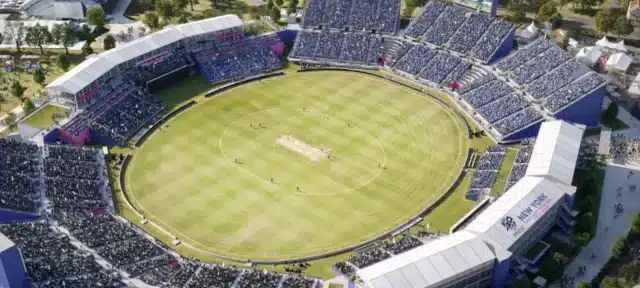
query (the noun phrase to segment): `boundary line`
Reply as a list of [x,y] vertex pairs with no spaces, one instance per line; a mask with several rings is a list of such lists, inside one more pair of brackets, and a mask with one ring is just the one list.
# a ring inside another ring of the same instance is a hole
[[[460,169],[458,176],[438,198],[414,216],[401,224],[378,236],[368,240],[336,250],[326,252],[308,256],[274,260],[258,260],[244,259],[227,256],[201,249],[187,242],[182,241],[180,245],[184,245],[195,251],[221,259],[240,263],[267,264],[287,264],[317,260],[343,254],[374,243],[392,235],[393,232],[400,228],[410,229],[421,221],[414,222],[414,218],[423,218],[434,210],[452,195],[454,191],[460,184],[464,178],[466,172],[464,164]],[[471,129],[465,118],[455,109],[450,105],[437,97],[420,89],[411,86],[405,83],[370,72],[338,68],[319,68],[315,69],[298,70],[297,72],[330,71],[341,71],[359,73],[381,78],[413,90],[438,101],[446,107],[453,111],[464,124],[467,129],[467,137],[471,139]],[[153,221],[146,218],[132,205],[127,192],[126,179],[126,172],[133,155],[127,155],[124,160],[120,170],[119,184],[125,200],[134,213],[147,220],[149,224],[173,239],[178,238],[173,234]],[[283,71],[279,73],[243,80],[221,88],[213,90],[209,97],[230,88],[264,78],[283,75]],[[202,246],[205,246],[195,241],[186,236],[185,239],[192,241]],[[467,163],[469,159],[469,153],[467,153],[464,163]]]

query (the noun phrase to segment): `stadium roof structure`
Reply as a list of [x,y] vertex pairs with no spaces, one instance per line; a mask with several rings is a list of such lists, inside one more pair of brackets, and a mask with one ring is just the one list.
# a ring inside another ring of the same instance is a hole
[[494,260],[495,256],[484,241],[473,233],[462,231],[445,236],[403,253],[358,271],[358,275],[369,287],[382,288],[400,288],[423,287],[431,286],[484,264]]
[[49,84],[47,86],[48,89],[52,89],[72,94],[76,94],[101,76],[121,63],[131,60],[157,49],[185,38],[228,29],[235,27],[242,26],[242,22],[237,15],[225,15],[180,25],[166,27],[162,30],[138,39],[124,45],[96,55],[92,55],[83,62]]
[[553,178],[566,185],[571,185],[579,153],[581,140],[584,132],[583,128],[561,121],[551,121],[542,124],[535,143],[525,176],[537,176]]
[[576,188],[572,186],[557,182],[544,177],[529,176],[525,176],[500,197],[470,223],[464,230],[475,233],[479,235],[483,235],[485,240],[494,246],[499,246],[500,250],[508,251],[514,243],[548,211],[553,205],[562,200],[565,194],[573,194]]

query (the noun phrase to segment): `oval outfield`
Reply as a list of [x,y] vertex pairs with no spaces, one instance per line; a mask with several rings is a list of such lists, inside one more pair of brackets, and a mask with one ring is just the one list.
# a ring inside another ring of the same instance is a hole
[[354,73],[316,72],[291,74],[239,86],[195,106],[174,118],[160,131],[156,132],[136,151],[126,176],[128,196],[141,213],[195,247],[216,254],[243,259],[266,260],[296,258],[337,250],[381,235],[414,216],[425,207],[437,199],[454,180],[463,166],[468,145],[464,125],[454,112],[437,101],[381,79]]

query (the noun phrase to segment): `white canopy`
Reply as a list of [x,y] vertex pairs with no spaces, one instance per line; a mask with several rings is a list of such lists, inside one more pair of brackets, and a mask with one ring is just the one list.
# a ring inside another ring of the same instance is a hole
[[602,36],[604,37],[596,42],[596,46],[601,47],[611,48],[611,49],[615,48],[615,44],[609,41],[606,37],[607,36]]
[[623,40],[619,41],[619,42],[615,44],[615,48],[613,48],[619,51],[627,52],[628,51],[624,43],[624,40]]
[[631,94],[636,95],[640,95],[640,73],[638,73],[638,74],[631,85],[631,86],[628,91]]
[[621,71],[626,71],[629,67],[632,61],[631,57],[623,53],[616,53],[612,55],[611,55],[607,61],[606,66],[612,69],[618,70]]
[[601,57],[602,53],[598,47],[594,46],[589,46],[591,47],[585,47],[579,50],[578,55],[577,53],[576,58],[584,63],[589,66],[595,64],[598,60]]
[[538,33],[539,30],[535,25],[533,21],[531,24],[520,32],[520,36],[524,38],[530,38],[528,39],[535,37]]

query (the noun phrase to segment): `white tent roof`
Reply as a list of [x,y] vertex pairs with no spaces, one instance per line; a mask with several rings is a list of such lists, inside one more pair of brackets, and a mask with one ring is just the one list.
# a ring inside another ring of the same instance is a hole
[[188,37],[229,29],[235,27],[242,26],[242,22],[237,15],[226,15],[217,17],[180,25],[167,27],[160,31],[135,40],[127,44],[88,58],[83,62],[71,70],[47,85],[47,88],[54,88],[67,93],[74,94],[78,92],[97,79],[102,75],[121,63],[135,58],[167,45]]
[[640,95],[640,73],[638,73],[638,74],[631,85],[631,86],[628,91],[630,93],[636,95]]
[[611,49],[615,48],[615,44],[609,41],[606,37],[607,36],[602,36],[604,37],[596,42],[596,46],[602,47],[613,48]]
[[580,147],[582,137],[584,130],[580,128],[563,121],[550,121],[542,124],[535,142],[529,164],[525,175],[530,176],[546,176],[551,177],[567,185],[571,185]]
[[[464,230],[483,235],[491,243],[504,250],[509,250],[512,245],[532,226],[543,216],[547,210],[563,198],[565,194],[575,192],[575,187],[552,181],[547,178],[529,176],[525,176],[513,186],[472,221]],[[508,226],[509,222],[514,226]]]
[[606,63],[606,67],[607,66],[614,69],[622,71],[626,71],[629,67],[632,61],[631,57],[623,53],[615,53],[610,56]]
[[520,36],[526,38],[531,38],[537,35],[537,34],[539,30],[535,25],[533,21],[531,24],[520,32]]
[[596,63],[600,57],[601,57],[602,53],[599,48],[595,46],[591,46],[589,47],[585,47],[579,50],[578,55],[577,53],[576,58],[580,60],[586,64],[591,65]]
[[454,276],[494,260],[495,256],[485,243],[475,234],[465,231],[460,231],[434,240],[416,248],[393,257],[360,270],[356,273],[371,288],[407,288],[432,286]]
[[615,44],[615,48],[614,49],[625,52],[627,52],[627,49],[624,43],[624,40],[623,40],[619,41],[619,42]]

